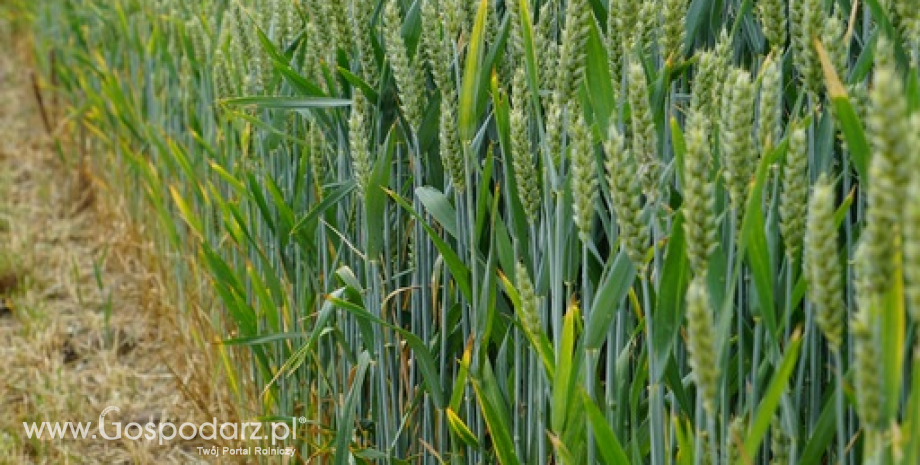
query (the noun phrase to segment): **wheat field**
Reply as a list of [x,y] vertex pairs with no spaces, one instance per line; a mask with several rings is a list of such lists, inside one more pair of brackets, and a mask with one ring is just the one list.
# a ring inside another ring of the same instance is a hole
[[[18,12],[29,22],[45,91],[61,100],[69,124],[85,132],[96,157],[124,168],[126,196],[168,260],[179,311],[203,311],[219,335],[223,369],[241,410],[263,420],[305,417],[294,447],[303,463],[702,464],[920,464],[920,11],[915,0],[663,0],[59,0],[21,3]],[[182,304],[187,295],[203,301],[202,307]]]

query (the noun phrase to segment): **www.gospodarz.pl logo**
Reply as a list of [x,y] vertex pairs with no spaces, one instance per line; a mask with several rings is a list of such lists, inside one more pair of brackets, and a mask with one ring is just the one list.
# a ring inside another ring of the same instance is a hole
[[105,423],[105,418],[109,413],[121,411],[118,407],[110,406],[101,411],[96,429],[91,422],[59,422],[23,423],[28,438],[43,439],[46,433],[52,439],[93,439],[118,440],[122,439],[156,441],[161,445],[165,442],[178,438],[189,440],[197,438],[213,440],[219,437],[226,440],[259,441],[270,440],[272,445],[276,445],[279,441],[297,440],[297,424],[306,423],[306,417],[296,417],[291,419],[290,423],[282,422],[265,423],[259,422],[245,422],[239,423],[229,422],[217,423],[216,417],[210,422],[198,424],[188,422],[177,425],[170,422],[156,422],[150,421],[144,424],[129,422],[123,426],[121,422]]

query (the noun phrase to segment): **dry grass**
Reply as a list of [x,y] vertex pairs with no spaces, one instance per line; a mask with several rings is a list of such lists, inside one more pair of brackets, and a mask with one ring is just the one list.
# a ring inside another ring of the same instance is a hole
[[232,403],[211,367],[220,366],[213,351],[200,349],[201,322],[180,313],[173,304],[153,247],[138,226],[127,219],[124,207],[87,164],[73,171],[59,162],[40,119],[21,58],[0,57],[0,129],[0,226],[0,276],[0,303],[10,311],[0,312],[0,357],[4,365],[0,391],[0,463],[188,463],[202,460],[195,447],[205,445],[204,440],[175,440],[161,446],[143,441],[66,440],[27,439],[22,422],[43,421],[93,422],[94,428],[101,410],[113,405],[122,409],[106,421],[167,420],[176,423],[235,419]]

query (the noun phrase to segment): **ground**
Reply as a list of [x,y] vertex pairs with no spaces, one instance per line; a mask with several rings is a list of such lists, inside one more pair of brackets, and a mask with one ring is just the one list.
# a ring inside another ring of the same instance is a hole
[[28,57],[28,44],[5,44],[9,37],[0,36],[0,156],[0,413],[0,463],[191,463],[203,460],[196,447],[213,445],[201,439],[169,441],[162,446],[142,440],[54,439],[28,439],[22,422],[92,422],[95,429],[102,410],[115,405],[121,410],[106,417],[106,423],[159,421],[190,422],[210,421],[212,417],[233,418],[224,390],[214,386],[214,355],[193,341],[202,339],[201,318],[180,313],[173,305],[153,246],[143,228],[129,218],[121,198],[94,166],[89,155],[75,146],[62,110],[45,103],[48,127],[42,121]]

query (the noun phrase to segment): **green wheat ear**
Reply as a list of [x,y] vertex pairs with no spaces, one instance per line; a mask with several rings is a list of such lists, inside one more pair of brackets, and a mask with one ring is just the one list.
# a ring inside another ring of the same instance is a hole
[[656,129],[653,120],[649,92],[645,72],[638,57],[633,57],[627,66],[628,80],[627,95],[632,114],[631,118],[632,134],[632,152],[636,159],[643,192],[651,205],[656,205],[660,196],[658,185],[660,173],[660,162],[657,155],[658,142]]
[[718,82],[717,80],[720,72],[721,61],[714,51],[707,50],[698,54],[698,61],[696,75],[692,85],[691,104],[691,113],[700,119],[697,124],[705,125],[705,131],[711,134],[719,107],[718,100],[714,98],[717,92]]
[[821,37],[827,16],[824,6],[824,2],[820,0],[802,0],[790,3],[790,17],[792,21],[792,31],[794,46],[794,63],[799,72],[802,82],[810,92],[816,95],[820,93],[823,83],[823,74],[817,52],[812,41],[814,37]]
[[597,195],[597,168],[594,153],[594,148],[590,138],[590,134],[585,125],[581,112],[577,112],[577,116],[571,127],[571,137],[572,141],[570,155],[572,166],[571,181],[574,200],[574,221],[581,240],[586,243],[590,238],[590,233],[595,210],[595,203]]
[[886,41],[880,39],[877,45],[882,63],[875,73],[873,86],[870,92],[870,104],[867,125],[867,133],[873,153],[869,166],[868,208],[865,234],[867,238],[867,251],[872,269],[869,280],[873,292],[883,292],[891,281],[897,244],[900,242],[903,210],[902,206],[909,175],[907,155],[911,149],[908,145],[912,137],[909,128],[907,101],[903,98],[904,88],[890,55],[892,46]]
[[855,371],[856,399],[857,399],[856,410],[865,428],[876,431],[881,428],[881,406],[883,401],[881,383],[882,374],[878,343],[871,315],[871,307],[877,298],[871,283],[873,270],[869,248],[864,239],[857,247],[854,257],[854,264],[856,277],[855,286],[857,301],[857,311],[850,325],[851,333],[855,343],[854,361]]
[[519,66],[515,73],[513,84],[513,104],[510,116],[510,121],[512,152],[512,158],[518,194],[529,223],[535,224],[541,204],[538,168],[533,154],[530,133],[530,120],[528,111],[526,86],[523,66]]
[[763,70],[760,91],[759,114],[757,121],[758,127],[757,131],[763,153],[771,150],[782,133],[781,121],[783,110],[783,79],[781,63],[777,57],[769,60]]
[[821,30],[821,41],[826,47],[832,63],[835,69],[838,73],[843,72],[847,69],[847,59],[849,50],[845,41],[846,27],[844,21],[839,18],[836,14],[831,14],[825,21]]
[[459,192],[465,191],[466,183],[466,168],[464,160],[463,149],[458,130],[456,92],[450,91],[443,94],[442,106],[439,117],[439,132],[441,161],[449,177],[454,188]]
[[786,256],[791,261],[797,259],[798,253],[801,249],[804,236],[806,210],[808,191],[808,137],[806,128],[796,125],[791,130],[788,148],[783,165],[782,182],[782,190],[780,196],[779,212],[780,216],[780,230]]
[[689,285],[686,296],[687,306],[687,346],[689,353],[689,360],[694,379],[700,392],[704,407],[707,413],[714,416],[716,412],[718,389],[719,369],[714,344],[714,327],[713,318],[705,277],[697,276]]
[[[390,65],[399,95],[400,107],[412,130],[418,130],[422,119],[424,91],[425,84],[424,69],[420,60],[416,59],[415,64],[411,62],[406,44],[401,33],[403,22],[399,9],[398,0],[387,0],[384,10],[384,24],[385,52]],[[417,59],[422,56],[416,54]]]
[[662,10],[661,16],[659,38],[659,45],[661,52],[662,59],[668,62],[677,62],[684,56],[685,37],[686,33],[684,23],[689,3],[684,0],[665,0]]
[[835,194],[833,185],[825,172],[819,178],[813,190],[809,206],[806,241],[807,253],[807,263],[810,297],[816,308],[816,322],[833,351],[839,351],[842,343],[844,322],[846,310],[843,298],[842,269],[839,259],[836,223],[834,218],[835,208]]
[[764,36],[769,43],[772,50],[783,50],[787,41],[787,19],[785,13],[785,3],[781,0],[762,0],[757,2],[757,11],[761,26]]
[[719,140],[722,157],[723,173],[732,208],[738,212],[746,199],[748,186],[753,173],[755,153],[753,149],[753,112],[755,96],[754,85],[748,72],[740,69],[733,69],[730,73],[723,96]]
[[733,417],[729,423],[728,432],[728,446],[724,451],[724,463],[731,464],[742,462],[742,453],[740,445],[747,436],[747,428],[746,419],[741,416]]
[[[369,86],[376,89],[378,84],[379,71],[375,58],[375,54],[371,37],[375,28],[371,28],[374,10],[373,3],[361,0],[351,0],[351,6],[352,14],[348,16],[350,22],[351,30],[356,32],[354,38],[356,51],[361,69],[361,75]],[[291,4],[291,1],[285,1],[286,4]],[[289,6],[289,10],[293,10],[293,6]],[[291,18],[286,21],[292,21]]]
[[717,240],[717,231],[715,205],[715,183],[711,172],[712,158],[709,146],[709,140],[703,116],[692,112],[688,119],[686,134],[686,153],[684,165],[684,187],[683,196],[684,228],[686,236],[687,255],[694,275],[700,276],[705,274],[710,256],[715,249]]
[[623,55],[623,44],[625,41],[623,32],[622,17],[624,13],[618,0],[609,0],[608,12],[606,20],[607,30],[604,39],[604,45],[607,52],[608,64],[608,68],[611,78],[612,88],[615,95],[619,95],[622,77]]
[[311,170],[314,181],[318,186],[323,186],[326,175],[326,163],[325,150],[323,136],[317,124],[309,121],[307,131],[307,148],[311,162]]
[[366,130],[368,123],[366,116],[366,109],[367,105],[366,100],[363,96],[356,94],[353,103],[351,113],[349,120],[349,137],[350,151],[352,158],[352,164],[359,192],[363,196],[366,192],[368,184],[370,178],[371,166],[370,154]]
[[789,464],[790,458],[790,438],[785,432],[782,427],[782,421],[779,415],[773,417],[771,422],[770,437],[770,451],[772,454],[772,463],[779,465]]
[[213,77],[215,93],[218,99],[224,99],[232,96],[230,77],[231,74],[227,59],[223,51],[218,49],[215,54],[215,72]]
[[636,165],[625,145],[625,140],[616,128],[616,124],[612,124],[609,131],[607,140],[604,145],[607,157],[605,165],[613,210],[616,214],[618,226],[620,231],[619,238],[621,245],[632,262],[638,267],[644,266],[646,251],[649,239],[649,234],[647,225],[642,218],[641,192],[635,171]]
[[542,331],[542,326],[538,312],[538,298],[535,292],[534,286],[526,267],[522,263],[518,262],[515,269],[517,280],[517,285],[521,304],[518,316],[525,333],[531,341],[537,341]]
[[447,32],[447,27],[441,19],[434,0],[427,0],[422,4],[421,15],[423,28],[420,46],[420,51],[427,61],[431,70],[434,82],[442,95],[442,99],[453,98],[456,94],[457,90],[451,71],[451,66],[453,54],[453,46]]
[[349,9],[344,0],[326,0],[318,3],[323,12],[323,21],[327,23],[327,31],[331,33],[332,45],[333,52],[337,50],[343,50],[348,51],[352,49],[353,33],[347,17],[349,13]]
[[917,5],[913,0],[890,0],[891,9],[895,14],[896,24],[900,31],[904,40],[904,45],[907,50],[911,50],[914,55],[914,60],[917,59],[918,48],[920,48],[920,10]]

